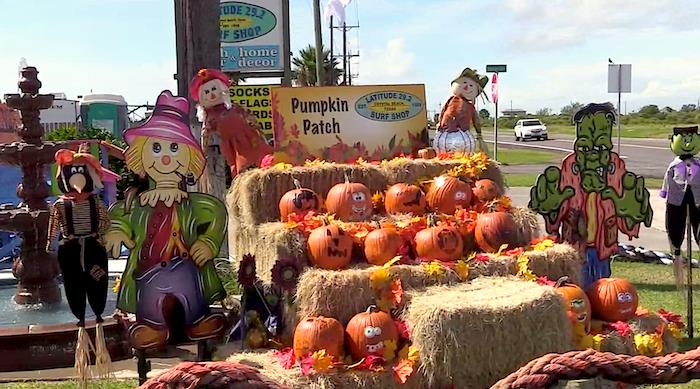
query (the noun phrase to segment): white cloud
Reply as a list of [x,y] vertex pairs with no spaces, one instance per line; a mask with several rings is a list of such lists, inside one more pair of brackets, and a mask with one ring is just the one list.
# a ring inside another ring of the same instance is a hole
[[414,62],[416,54],[407,48],[404,38],[397,38],[387,41],[384,47],[376,47],[363,53],[359,65],[359,76],[357,81],[362,84],[385,83],[416,82],[415,73]]

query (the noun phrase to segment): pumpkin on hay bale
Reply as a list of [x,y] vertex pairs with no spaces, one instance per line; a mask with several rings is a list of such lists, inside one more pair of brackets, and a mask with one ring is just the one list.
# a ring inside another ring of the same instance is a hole
[[[461,162],[457,160],[440,160],[434,159],[430,160],[422,159],[402,159],[400,158],[384,162],[379,168],[384,172],[385,176],[390,184],[399,183],[415,183],[430,177],[436,177],[453,168],[460,166]],[[500,170],[498,162],[491,161],[486,169],[477,178],[483,178],[490,179],[500,188],[505,189],[505,184],[503,176]]]
[[533,359],[545,354],[569,351],[573,343],[572,335],[564,301],[551,287],[541,286],[533,282],[501,277],[497,278],[479,278],[470,283],[447,287],[439,286],[429,288],[424,291],[409,292],[403,317],[411,329],[413,345],[420,351],[419,372],[427,381],[427,387],[487,388]]

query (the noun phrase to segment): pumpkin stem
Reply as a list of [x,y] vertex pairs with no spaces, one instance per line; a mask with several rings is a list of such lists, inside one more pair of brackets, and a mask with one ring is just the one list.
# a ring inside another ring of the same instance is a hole
[[427,221],[428,227],[436,227],[437,225],[437,219],[436,214],[432,213],[427,216]]
[[301,189],[301,184],[299,180],[295,178],[293,179],[293,183],[296,189]]
[[556,281],[555,288],[558,288],[565,284],[569,282],[569,278],[568,276],[564,276],[560,278]]
[[371,305],[367,308],[366,313],[378,312],[379,310],[377,306],[375,305]]
[[344,176],[344,179],[346,184],[350,183],[350,181],[347,171],[345,171],[343,172]]
[[326,216],[325,214],[321,216],[321,220],[322,220],[324,226],[326,226],[330,225],[330,221],[327,214]]

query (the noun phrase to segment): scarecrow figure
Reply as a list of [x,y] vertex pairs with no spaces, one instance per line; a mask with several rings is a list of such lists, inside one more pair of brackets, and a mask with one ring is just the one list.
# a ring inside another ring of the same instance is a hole
[[651,225],[653,211],[649,202],[649,193],[644,184],[644,178],[626,170],[624,162],[612,149],[612,130],[615,119],[615,109],[609,104],[589,104],[575,113],[576,135],[573,152],[563,160],[561,168],[550,166],[538,177],[535,185],[531,190],[529,207],[544,217],[548,233],[560,235],[563,240],[578,248],[587,260],[583,276],[585,289],[598,279],[611,277],[610,257],[618,251],[618,231],[622,232],[631,239],[638,236],[640,224]]
[[660,196],[666,199],[666,218],[665,223],[669,241],[674,257],[674,274],[678,285],[682,284],[683,274],[683,267],[681,255],[681,248],[686,230],[686,219],[689,213],[691,225],[696,242],[700,242],[698,227],[700,223],[700,160],[696,155],[700,150],[700,133],[698,133],[698,126],[674,128],[670,143],[670,147],[676,156],[670,164],[665,174]]
[[123,134],[128,147],[125,153],[128,168],[137,174],[149,178],[150,188],[136,197],[115,203],[111,209],[112,224],[106,235],[106,245],[114,257],[118,256],[122,243],[131,250],[122,279],[117,308],[136,314],[136,324],[130,328],[130,339],[133,347],[140,350],[160,347],[184,334],[187,340],[196,341],[218,337],[224,329],[225,319],[223,315],[210,313],[209,305],[224,298],[225,292],[215,270],[213,260],[218,254],[226,232],[226,210],[224,204],[214,197],[200,193],[189,193],[182,189],[184,180],[191,185],[203,172],[206,161],[199,144],[192,134],[188,121],[189,104],[187,98],[175,97],[168,91],[164,91],[158,97],[153,114],[143,125],[126,130]]
[[106,250],[102,243],[102,237],[110,223],[108,210],[92,191],[103,187],[103,179],[117,179],[116,174],[102,167],[96,157],[89,153],[87,144],[82,144],[77,152],[65,149],[56,152],[55,159],[58,166],[56,177],[61,194],[52,207],[49,222],[47,248],[47,252],[51,251],[51,244],[62,234],[58,249],[57,257],[63,278],[65,291],[71,312],[78,320],[78,339],[76,353],[76,366],[81,387],[85,387],[87,380],[87,367],[89,363],[91,343],[85,328],[86,299],[96,317],[96,365],[99,375],[105,378],[109,373],[110,357],[105,344],[102,315],[106,304],[108,288],[108,262]]
[[[488,77],[479,75],[475,70],[466,67],[459,76],[453,80],[451,85],[452,95],[443,107],[438,120],[437,134],[432,145],[437,149],[438,153],[453,152],[457,153],[470,154],[477,151],[477,147],[487,153],[487,148],[481,134],[481,126],[478,114],[474,105],[477,97],[484,94],[484,88],[488,82]],[[472,132],[476,131],[476,139]]]
[[221,151],[231,170],[231,176],[233,177],[250,167],[258,167],[265,156],[272,153],[272,149],[268,144],[260,131],[260,127],[255,116],[237,104],[231,102],[229,94],[230,78],[217,69],[201,69],[190,83],[190,93],[193,100],[198,103],[198,116],[203,123],[202,136],[202,147],[206,150],[214,134],[218,134]]

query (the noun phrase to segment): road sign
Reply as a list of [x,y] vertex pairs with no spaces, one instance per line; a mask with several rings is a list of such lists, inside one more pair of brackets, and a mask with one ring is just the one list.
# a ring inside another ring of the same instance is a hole
[[608,93],[631,93],[631,64],[608,64]]
[[494,73],[492,77],[491,85],[491,89],[492,97],[493,102],[497,104],[498,100],[498,86],[497,73]]
[[486,68],[486,72],[501,73],[505,73],[506,71],[507,66],[504,64],[500,65],[487,65]]

